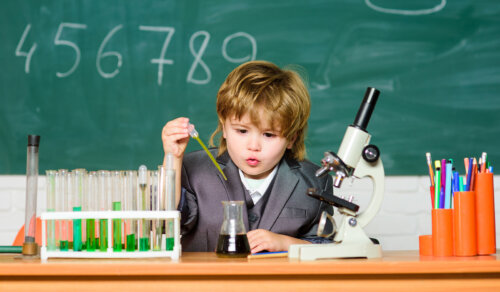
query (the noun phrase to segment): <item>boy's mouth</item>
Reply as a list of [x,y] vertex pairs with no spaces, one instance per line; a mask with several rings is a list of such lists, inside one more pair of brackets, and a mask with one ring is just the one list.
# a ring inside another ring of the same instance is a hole
[[248,158],[246,161],[248,165],[252,166],[256,166],[259,162],[259,160],[255,158]]

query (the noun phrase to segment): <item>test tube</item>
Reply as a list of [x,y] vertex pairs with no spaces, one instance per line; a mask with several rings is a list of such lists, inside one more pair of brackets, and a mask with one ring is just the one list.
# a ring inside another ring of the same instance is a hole
[[[153,171],[151,175],[151,182],[152,180],[151,189],[152,211],[161,211],[162,196],[161,198],[162,193],[160,190],[161,183],[159,182],[160,178],[158,171]],[[163,222],[157,218],[152,221],[152,249],[156,251],[161,250],[162,234],[162,228]]]
[[[113,171],[111,176],[112,182],[112,211],[122,211],[122,188],[123,184],[122,179],[122,173],[119,171]],[[113,251],[122,251],[122,236],[121,219],[113,219]]]
[[[111,183],[110,172],[106,170],[99,170],[98,173],[99,181],[98,179],[99,195],[99,211],[111,211],[111,194],[110,196],[111,190]],[[108,245],[108,219],[99,219],[99,250],[104,252],[107,251]]]
[[[127,211],[136,211],[137,201],[137,171],[126,171],[124,174],[125,187],[124,192],[124,209]],[[126,251],[136,251],[136,244],[137,220],[133,219],[125,219],[124,222],[124,226],[126,237]]]
[[[139,168],[138,182],[139,186],[139,193],[137,202],[138,204],[138,210],[148,211],[150,207],[150,194],[149,190],[150,182],[148,173],[146,165],[141,165]],[[149,242],[150,232],[150,220],[146,219],[140,219],[139,222],[139,251],[145,251],[149,250],[150,240]]]
[[[86,169],[76,169],[72,171],[73,176],[72,193],[73,196],[72,207],[73,212],[82,212],[82,201],[83,197],[86,192],[86,182],[85,184],[86,176]],[[83,240],[82,233],[83,235],[82,223],[82,219],[73,219],[73,251],[81,251],[83,248]]]
[[[56,208],[56,177],[58,174],[56,170],[46,170],[46,188],[47,208],[47,212],[55,212]],[[53,251],[57,249],[56,243],[55,224],[55,220],[47,220],[47,250]]]
[[[98,193],[97,174],[94,170],[88,173],[87,182],[87,190],[84,197],[84,211],[97,211]],[[96,219],[86,219],[86,249],[88,252],[92,252],[99,248],[99,225],[96,226]]]
[[[61,212],[65,212],[69,211],[69,193],[68,191],[69,187],[70,173],[65,169],[59,169],[58,172],[58,176],[56,176],[56,211]],[[69,220],[58,220],[59,225],[60,237],[59,247],[60,251],[68,251],[69,247]]]
[[36,206],[37,200],[38,166],[38,151],[40,136],[34,135],[28,135],[27,155],[26,174],[26,191],[25,214],[25,237],[22,250],[22,255],[36,255],[38,252],[38,246],[35,241],[36,227]]
[[[175,201],[175,187],[176,189],[175,180],[175,170],[173,166],[173,156],[171,153],[167,153],[165,169],[165,184],[166,182],[165,191],[165,201],[164,205],[167,211],[171,211],[176,210]],[[168,219],[165,224],[166,244],[166,250],[173,250],[174,244],[174,219]]]

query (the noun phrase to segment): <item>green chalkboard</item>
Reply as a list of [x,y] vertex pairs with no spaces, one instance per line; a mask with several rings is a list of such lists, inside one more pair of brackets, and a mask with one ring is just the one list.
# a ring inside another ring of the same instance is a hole
[[[0,174],[25,174],[27,134],[41,134],[40,170],[83,167],[89,169],[136,169],[141,163],[153,168],[162,162],[161,130],[165,122],[179,116],[189,116],[206,142],[216,125],[215,99],[219,86],[231,70],[241,63],[253,59],[269,60],[281,66],[292,64],[300,66],[307,79],[313,103],[307,142],[309,159],[318,163],[326,150],[336,151],[347,127],[354,119],[366,88],[370,86],[380,90],[381,94],[368,128],[373,142],[380,148],[386,173],[390,175],[426,174],[425,152],[430,151],[434,158],[453,158],[457,160],[486,151],[494,165],[500,162],[500,6],[497,0],[483,1],[469,0],[457,1],[435,0],[408,1],[388,0],[272,1],[267,0],[215,1],[106,1],[102,0],[72,1],[2,0],[0,4]],[[200,149],[195,143],[190,143],[188,150]]]

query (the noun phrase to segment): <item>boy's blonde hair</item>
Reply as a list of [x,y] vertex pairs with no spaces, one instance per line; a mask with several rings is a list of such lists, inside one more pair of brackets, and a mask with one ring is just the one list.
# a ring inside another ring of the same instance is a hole
[[[306,155],[305,140],[308,119],[310,114],[310,97],[305,85],[299,75],[293,70],[282,69],[272,63],[264,61],[250,61],[239,66],[230,73],[220,88],[217,97],[216,107],[219,121],[216,129],[210,139],[210,144],[214,146],[214,139],[216,135],[222,133],[224,122],[234,116],[237,120],[248,113],[253,124],[259,127],[266,121],[274,128],[280,128],[280,134],[290,142],[295,138],[291,151],[293,157],[298,160],[304,160]],[[221,134],[218,156],[227,150],[226,141]]]

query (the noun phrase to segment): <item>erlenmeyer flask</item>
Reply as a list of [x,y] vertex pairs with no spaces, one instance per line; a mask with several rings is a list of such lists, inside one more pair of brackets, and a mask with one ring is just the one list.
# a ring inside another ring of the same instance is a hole
[[224,218],[218,240],[216,251],[217,256],[222,257],[245,257],[250,254],[250,248],[245,228],[242,217],[244,201],[222,201],[224,209]]

